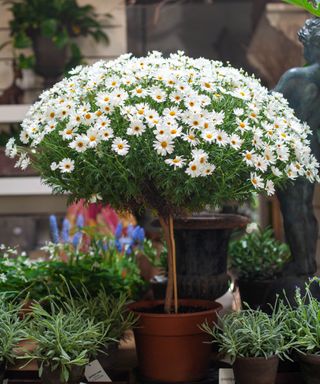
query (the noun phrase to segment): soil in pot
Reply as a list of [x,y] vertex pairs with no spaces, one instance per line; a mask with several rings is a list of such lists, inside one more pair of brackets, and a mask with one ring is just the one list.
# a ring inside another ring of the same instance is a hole
[[320,384],[320,355],[305,355],[299,354],[299,358],[298,356],[300,367],[301,375],[304,382],[304,383],[309,384]]
[[75,365],[71,367],[71,369],[69,379],[67,382],[62,381],[61,378],[61,369],[56,369],[52,371],[50,366],[44,364],[41,379],[43,383],[48,384],[79,384],[79,383],[84,376],[84,372],[85,368],[84,366],[77,366]]
[[207,376],[212,346],[210,336],[203,332],[198,326],[207,320],[209,324],[217,321],[217,312],[223,307],[219,304],[214,302],[203,300],[186,300],[179,300],[179,305],[184,313],[172,314],[163,314],[163,308],[164,304],[163,301],[144,301],[131,304],[129,308],[140,318],[134,331],[140,374],[146,381],[165,382],[169,383],[176,382],[190,382],[200,380]]
[[237,384],[273,384],[276,382],[277,372],[279,361],[279,359],[276,355],[267,359],[262,357],[250,358],[237,358],[234,363],[233,367],[235,379]]

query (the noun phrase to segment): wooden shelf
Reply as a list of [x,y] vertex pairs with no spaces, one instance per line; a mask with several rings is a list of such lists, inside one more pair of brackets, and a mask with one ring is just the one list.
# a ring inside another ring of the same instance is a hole
[[14,123],[21,122],[24,118],[30,106],[29,104],[22,104],[18,105],[0,105],[0,123]]

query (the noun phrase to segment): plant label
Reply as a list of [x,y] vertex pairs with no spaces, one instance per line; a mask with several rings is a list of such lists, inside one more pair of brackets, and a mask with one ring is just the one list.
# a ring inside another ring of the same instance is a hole
[[104,370],[98,360],[94,360],[88,364],[85,368],[85,376],[88,382],[113,382]]
[[233,373],[233,369],[231,368],[220,368],[219,371],[219,384],[235,384],[234,374]]

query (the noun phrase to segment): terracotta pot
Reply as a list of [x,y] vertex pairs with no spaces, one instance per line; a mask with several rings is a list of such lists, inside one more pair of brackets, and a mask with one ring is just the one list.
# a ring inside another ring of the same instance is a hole
[[139,318],[138,323],[134,331],[140,372],[142,377],[147,380],[162,382],[188,382],[200,380],[206,377],[209,364],[210,354],[212,346],[210,336],[200,330],[199,325],[207,320],[209,324],[217,321],[217,313],[222,307],[220,304],[204,300],[186,300],[179,300],[179,305],[194,308],[206,308],[205,311],[189,313],[173,314],[157,314],[140,312],[144,308],[150,309],[160,305],[164,305],[164,301],[143,301],[131,304],[129,307]]
[[320,355],[316,355],[308,354],[307,355],[299,354],[299,358],[298,356],[300,366],[301,374],[303,379],[306,384],[320,384]]
[[71,367],[71,369],[69,379],[67,382],[61,380],[61,369],[56,369],[52,371],[50,366],[44,364],[41,379],[43,383],[48,384],[79,384],[84,375],[85,366],[77,366],[75,365]]
[[234,363],[233,367],[235,379],[237,384],[248,384],[252,383],[257,384],[273,384],[276,382],[277,372],[279,361],[279,359],[276,355],[267,359],[262,357],[246,358],[237,358]]

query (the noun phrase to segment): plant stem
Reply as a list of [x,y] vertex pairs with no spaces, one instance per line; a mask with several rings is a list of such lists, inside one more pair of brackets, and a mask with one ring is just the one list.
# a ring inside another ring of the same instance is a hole
[[165,241],[166,241],[168,249],[168,277],[166,293],[165,302],[165,313],[171,313],[172,300],[174,296],[174,301],[175,313],[178,313],[178,303],[177,284],[176,265],[175,244],[173,228],[173,219],[171,215],[167,218],[160,216],[159,215],[159,219],[164,232]]

